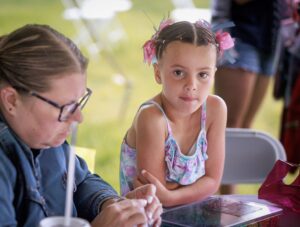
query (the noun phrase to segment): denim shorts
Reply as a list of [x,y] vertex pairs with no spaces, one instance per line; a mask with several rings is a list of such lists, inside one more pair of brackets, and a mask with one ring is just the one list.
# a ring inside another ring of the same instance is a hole
[[232,51],[235,59],[235,63],[230,63],[225,59],[219,66],[223,67],[236,68],[244,69],[244,70],[252,72],[266,76],[273,76],[275,72],[274,59],[274,54],[268,54],[264,53],[255,47],[242,41],[239,39],[235,39],[235,45]]

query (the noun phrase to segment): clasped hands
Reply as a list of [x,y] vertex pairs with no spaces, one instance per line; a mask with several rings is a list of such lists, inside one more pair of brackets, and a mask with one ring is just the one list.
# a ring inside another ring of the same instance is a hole
[[128,193],[123,200],[117,200],[111,199],[107,201],[103,204],[102,209],[99,215],[95,218],[91,224],[94,227],[107,226],[114,227],[125,226],[123,227],[140,226],[160,226],[161,222],[161,218],[160,216],[163,210],[160,202],[156,196],[156,187],[152,184],[147,184],[139,187]]

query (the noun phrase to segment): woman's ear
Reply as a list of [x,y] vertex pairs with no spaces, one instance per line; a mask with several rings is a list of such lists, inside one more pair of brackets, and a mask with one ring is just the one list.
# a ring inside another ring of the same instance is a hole
[[4,111],[10,114],[14,114],[15,110],[16,110],[17,100],[18,95],[16,90],[13,88],[9,86],[8,86],[0,89],[0,97],[3,110]]
[[154,71],[155,79],[158,84],[161,84],[161,79],[159,67],[157,63],[156,63],[154,64],[153,65]]

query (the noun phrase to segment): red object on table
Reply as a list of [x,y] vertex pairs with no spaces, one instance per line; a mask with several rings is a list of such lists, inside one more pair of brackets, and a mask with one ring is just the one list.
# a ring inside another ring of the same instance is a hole
[[290,169],[296,167],[284,161],[278,160],[259,189],[258,194],[258,198],[267,200],[271,202],[279,205],[284,208],[300,214],[300,173],[296,178],[291,184],[285,184],[283,180],[287,175]]

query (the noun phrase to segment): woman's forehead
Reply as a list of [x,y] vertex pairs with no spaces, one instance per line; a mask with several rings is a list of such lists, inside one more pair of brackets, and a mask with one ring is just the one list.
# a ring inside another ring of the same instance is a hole
[[50,82],[50,90],[46,93],[51,93],[55,94],[55,93],[59,94],[63,96],[68,94],[72,94],[80,96],[85,93],[86,89],[86,75],[81,73],[68,73],[70,74],[66,74],[56,77],[54,77]]

